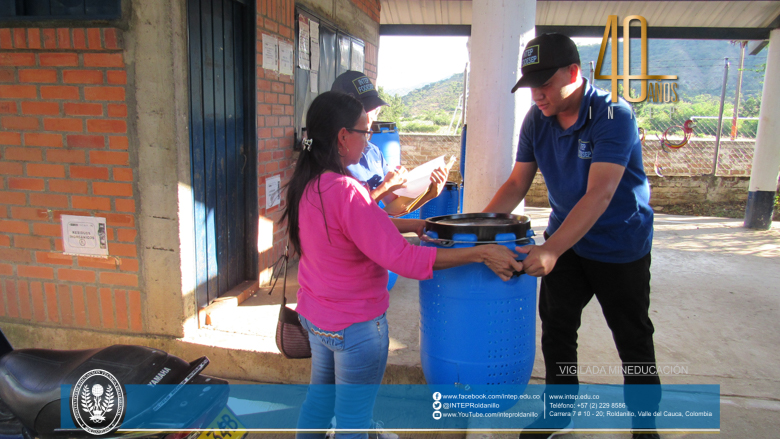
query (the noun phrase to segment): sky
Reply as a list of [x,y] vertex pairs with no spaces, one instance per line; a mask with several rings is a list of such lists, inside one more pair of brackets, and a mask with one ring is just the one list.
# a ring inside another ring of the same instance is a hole
[[378,57],[378,70],[377,85],[382,87],[389,91],[412,88],[440,80],[464,71],[468,59],[467,42],[469,37],[417,37],[381,36]]
[[[469,37],[419,37],[381,36],[378,57],[378,70],[377,85],[382,87],[390,93],[397,93],[401,90],[408,91],[426,84],[447,78],[457,73],[463,72],[468,59],[467,41]],[[600,38],[575,39],[576,44],[600,44]]]

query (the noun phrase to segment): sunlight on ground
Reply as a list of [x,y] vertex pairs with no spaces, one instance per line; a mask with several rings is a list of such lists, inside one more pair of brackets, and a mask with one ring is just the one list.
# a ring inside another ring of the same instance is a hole
[[721,218],[676,216],[668,215],[657,215],[654,226],[655,231],[654,248],[687,251],[705,251],[714,253],[757,256],[770,258],[780,256],[780,227],[776,223],[769,231],[762,231],[743,228],[743,220],[730,220]]

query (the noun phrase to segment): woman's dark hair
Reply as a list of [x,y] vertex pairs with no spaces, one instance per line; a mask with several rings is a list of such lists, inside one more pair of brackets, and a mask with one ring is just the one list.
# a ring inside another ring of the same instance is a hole
[[[286,187],[287,191],[286,204],[280,223],[287,219],[288,232],[293,251],[302,254],[299,230],[299,205],[305,189],[310,182],[328,170],[343,175],[348,175],[340,160],[337,138],[339,131],[343,128],[353,128],[361,116],[363,107],[360,101],[350,95],[336,92],[325,92],[314,99],[307,112],[306,121],[307,138],[311,140],[311,146],[305,146],[298,158],[293,175]],[[324,205],[321,204],[324,217]]]

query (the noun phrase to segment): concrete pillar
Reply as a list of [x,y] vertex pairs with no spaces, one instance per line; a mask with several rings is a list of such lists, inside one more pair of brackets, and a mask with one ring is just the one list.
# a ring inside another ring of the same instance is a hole
[[744,226],[750,228],[767,230],[771,227],[774,201],[780,175],[780,29],[774,29],[770,34],[770,39],[759,119],[758,130],[755,147]]
[[521,53],[527,42],[535,37],[536,0],[474,0],[472,8],[472,29],[470,43],[470,59],[471,71],[469,83],[467,146],[465,174],[464,213],[482,211],[509,176],[515,161],[515,154],[521,123],[532,102],[529,88],[522,88],[512,95],[511,89],[520,77]]

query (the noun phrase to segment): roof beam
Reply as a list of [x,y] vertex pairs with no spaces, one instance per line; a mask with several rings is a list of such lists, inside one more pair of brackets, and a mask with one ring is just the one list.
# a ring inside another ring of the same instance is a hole
[[[774,28],[734,28],[712,27],[655,27],[647,28],[647,38],[660,39],[692,39],[715,40],[763,40],[769,38],[769,33]],[[471,36],[471,25],[394,25],[382,24],[380,28],[380,35],[407,36]],[[605,26],[536,26],[537,35],[544,33],[557,32],[573,37],[603,37]],[[641,29],[632,26],[630,32],[631,38],[639,38]],[[622,25],[618,30],[618,35],[622,36]]]

